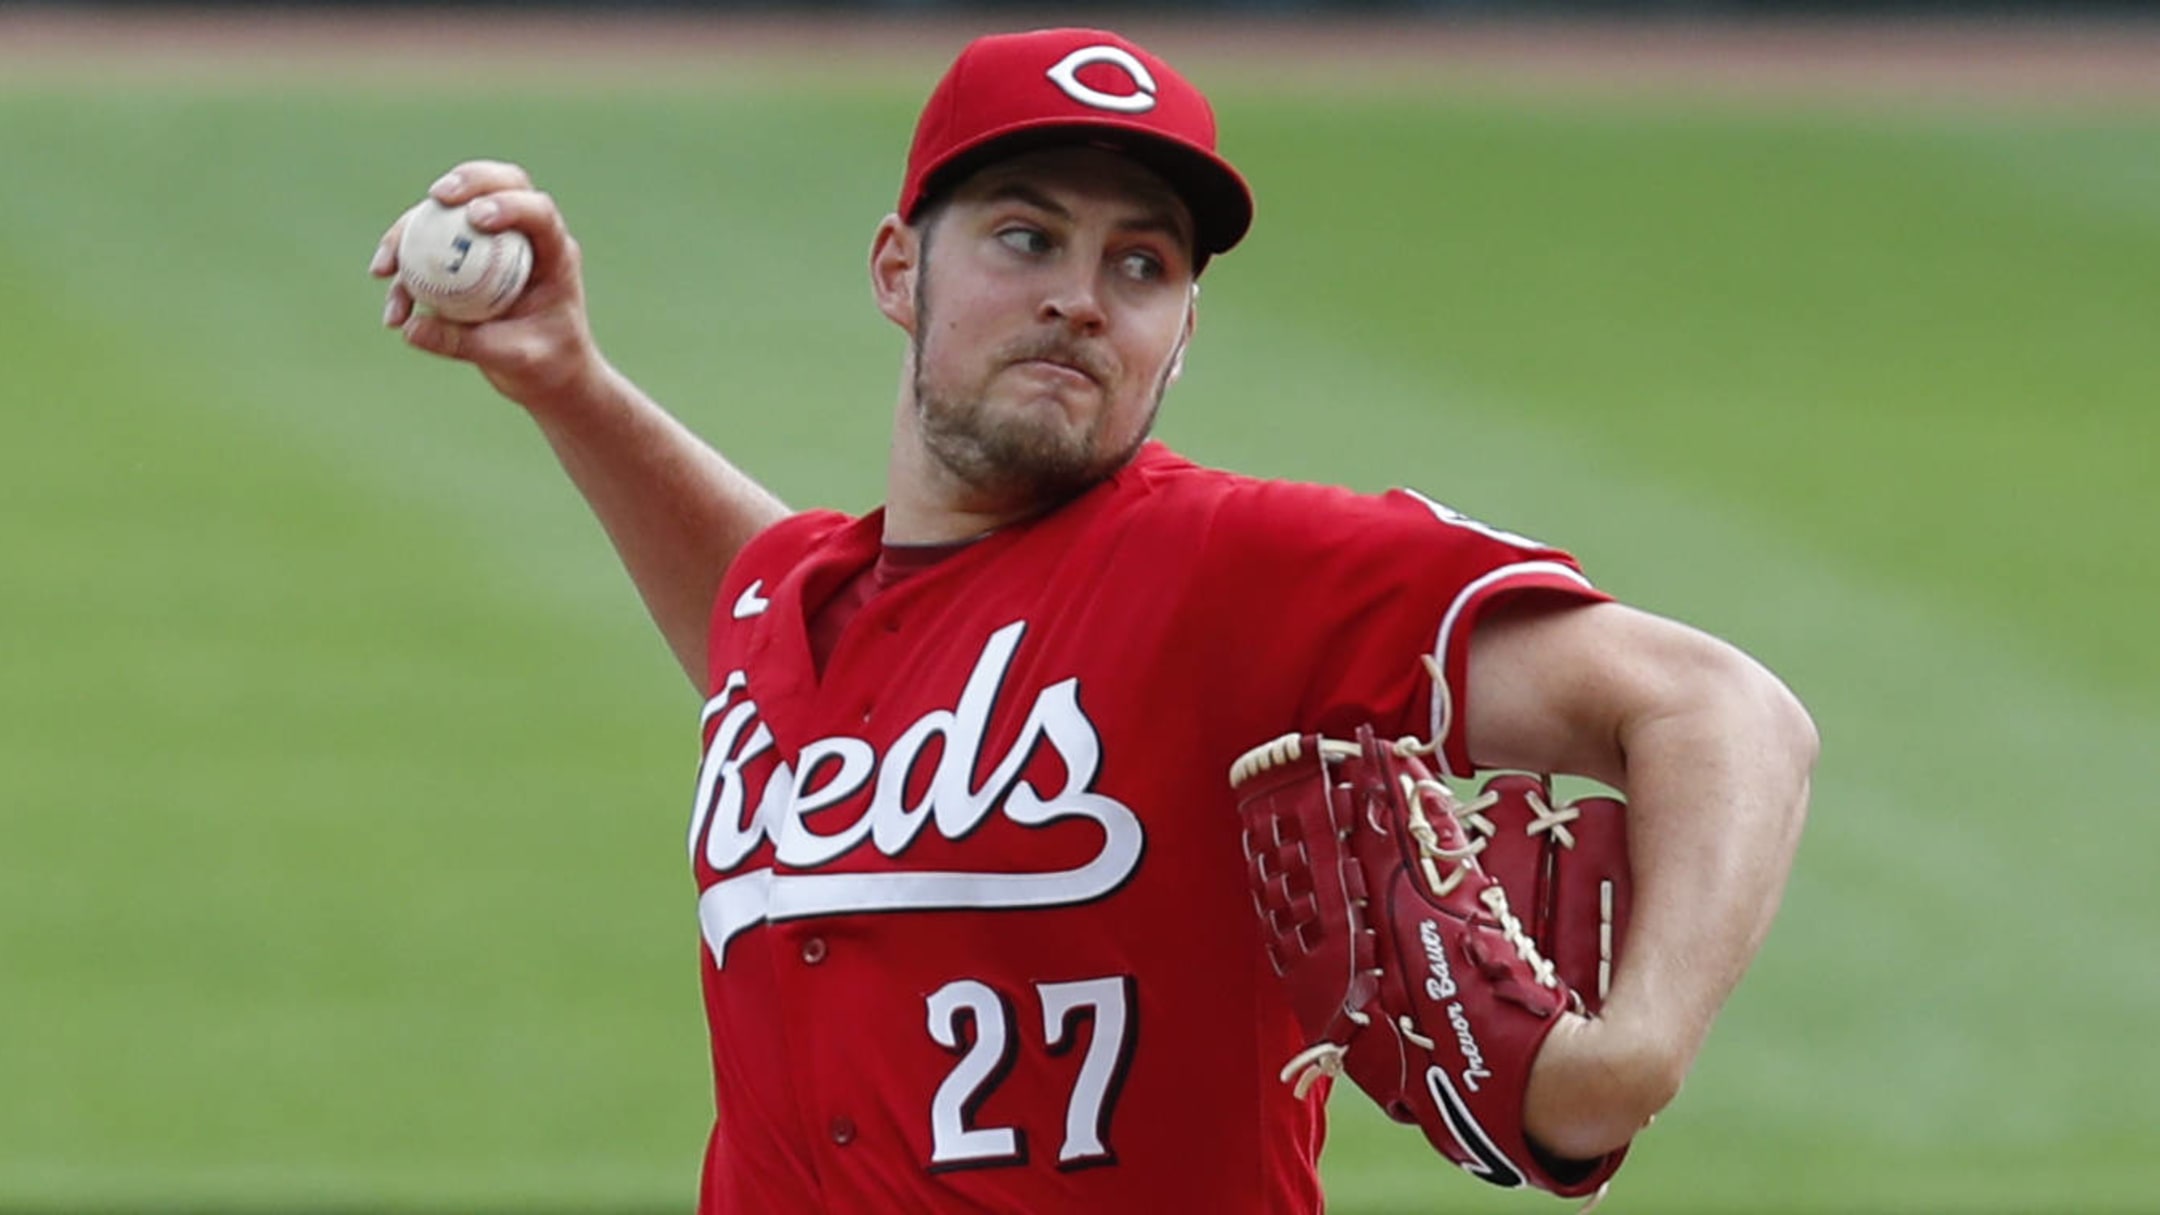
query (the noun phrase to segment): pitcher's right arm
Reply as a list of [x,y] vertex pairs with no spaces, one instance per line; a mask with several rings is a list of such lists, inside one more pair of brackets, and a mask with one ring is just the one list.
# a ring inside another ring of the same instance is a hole
[[496,390],[528,411],[607,533],[655,623],[694,687],[705,688],[707,632],[713,598],[730,561],[755,534],[789,513],[784,504],[705,443],[606,361],[592,337],[583,294],[580,250],[551,197],[535,189],[525,169],[501,162],[469,160],[431,186],[430,196],[447,205],[471,204],[467,217],[480,231],[518,229],[531,240],[535,254],[531,281],[510,310],[494,320],[465,325],[415,311],[411,295],[395,281],[402,218],[381,238],[370,273],[392,281],[383,320],[415,348],[475,365]]

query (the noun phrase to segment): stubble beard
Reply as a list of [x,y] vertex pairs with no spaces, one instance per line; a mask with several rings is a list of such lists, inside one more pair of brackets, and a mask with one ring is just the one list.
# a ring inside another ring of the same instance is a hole
[[[1061,416],[996,416],[987,401],[987,381],[970,392],[943,392],[928,381],[925,337],[932,325],[921,281],[917,281],[912,385],[918,430],[927,451],[937,464],[984,503],[1006,508],[1047,508],[1076,496],[1129,463],[1149,436],[1169,381],[1168,366],[1153,387],[1144,422],[1132,438],[1113,451],[1097,454],[1113,413],[1105,407],[1078,429],[1064,424]],[[1109,377],[1084,354],[1049,336],[1002,352],[992,367],[997,370],[1020,358],[1054,357],[1086,367],[1100,386]]]

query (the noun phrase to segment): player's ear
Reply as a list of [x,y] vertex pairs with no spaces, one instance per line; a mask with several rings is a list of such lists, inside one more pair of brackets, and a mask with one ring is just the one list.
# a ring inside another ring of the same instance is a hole
[[1165,385],[1174,384],[1182,375],[1186,353],[1197,326],[1197,303],[1199,292],[1199,285],[1196,281],[1192,286],[1180,336],[1173,352]]
[[917,276],[920,270],[921,241],[919,232],[894,214],[888,214],[878,225],[870,254],[870,274],[875,302],[882,313],[912,335],[916,322]]

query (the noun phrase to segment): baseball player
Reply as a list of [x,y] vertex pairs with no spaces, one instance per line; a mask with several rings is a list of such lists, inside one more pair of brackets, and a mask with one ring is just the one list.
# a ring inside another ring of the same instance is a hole
[[[921,112],[895,211],[877,224],[869,267],[874,305],[906,335],[884,506],[863,516],[787,509],[608,365],[587,328],[578,249],[555,206],[517,166],[471,161],[431,189],[488,229],[522,229],[536,248],[533,283],[507,317],[467,326],[425,314],[393,285],[385,318],[413,347],[472,363],[535,419],[612,538],[660,630],[705,699],[689,833],[717,1109],[700,1190],[702,1212],[1318,1212],[1325,1083],[1297,1093],[1279,1077],[1307,1040],[1263,954],[1227,771],[1242,751],[1290,729],[1432,739],[1447,774],[1499,767],[1586,774],[1627,792],[1635,895],[1625,954],[1600,1017],[1559,1015],[1522,1088],[1525,1132],[1554,1171],[1617,1151],[1671,1099],[1774,915],[1803,815],[1816,735],[1779,681],[1727,644],[1609,600],[1562,551],[1471,519],[1411,490],[1371,496],[1202,468],[1147,437],[1194,336],[1199,275],[1246,234],[1253,210],[1246,182],[1218,152],[1210,105],[1170,64],[1113,32],[1062,28],[983,38],[964,48]],[[373,271],[395,274],[393,227]]]

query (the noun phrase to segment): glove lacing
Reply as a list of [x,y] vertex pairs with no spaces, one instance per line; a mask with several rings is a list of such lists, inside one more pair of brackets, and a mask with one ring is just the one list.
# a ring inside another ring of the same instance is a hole
[[1534,816],[1525,829],[1527,834],[1534,837],[1549,832],[1560,845],[1571,850],[1575,847],[1575,837],[1567,826],[1581,818],[1581,810],[1573,805],[1565,805],[1556,809],[1536,792],[1532,791],[1525,798]]
[[1337,1078],[1344,1072],[1344,1061],[1348,1051],[1347,1045],[1330,1041],[1322,1041],[1307,1048],[1291,1058],[1279,1074],[1279,1080],[1292,1085],[1294,1097],[1302,1100],[1317,1081],[1324,1077]]
[[[1405,773],[1399,775],[1407,807],[1406,828],[1418,844],[1420,869],[1436,898],[1451,895],[1467,874],[1476,870],[1475,857],[1483,851],[1497,830],[1481,812],[1497,802],[1497,794],[1487,793],[1465,806],[1456,806],[1446,785],[1435,779],[1418,780]],[[1479,899],[1492,914],[1506,940],[1530,967],[1539,985],[1555,991],[1560,987],[1553,964],[1543,956],[1508,905],[1503,887],[1494,882],[1479,893]],[[1424,810],[1424,792],[1433,795],[1439,805],[1462,821],[1476,823],[1480,834],[1463,845],[1452,849],[1443,847]],[[1450,868],[1443,878],[1437,861],[1450,862]],[[1412,739],[1396,744],[1400,755],[1404,744],[1419,745]]]

